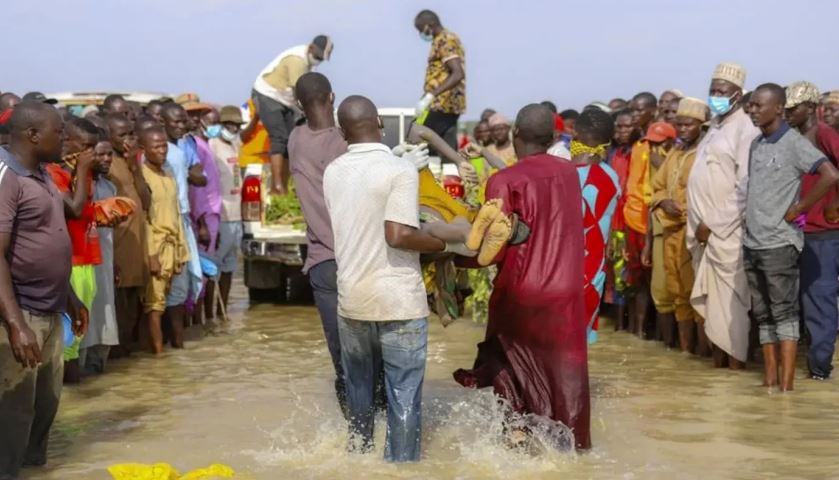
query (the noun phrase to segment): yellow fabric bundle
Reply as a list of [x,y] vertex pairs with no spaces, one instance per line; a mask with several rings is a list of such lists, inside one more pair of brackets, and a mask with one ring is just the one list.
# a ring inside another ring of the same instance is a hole
[[194,470],[182,476],[171,465],[164,463],[159,463],[154,465],[134,464],[119,464],[110,466],[108,470],[114,480],[208,480],[214,478],[232,478],[235,472],[228,466],[220,464],[214,464],[207,467]]

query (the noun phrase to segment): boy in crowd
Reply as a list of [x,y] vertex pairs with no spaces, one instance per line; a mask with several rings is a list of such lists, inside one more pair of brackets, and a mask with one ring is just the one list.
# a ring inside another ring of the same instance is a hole
[[171,285],[172,278],[182,272],[190,254],[179,207],[177,185],[174,179],[164,168],[167,157],[168,146],[166,132],[162,127],[154,126],[140,132],[140,146],[144,154],[145,160],[143,167],[144,178],[151,192],[151,203],[148,211],[147,236],[146,240],[148,261],[151,278],[146,288],[144,310],[148,314],[153,353],[158,354],[163,351],[163,340],[161,320],[166,307],[166,301]]

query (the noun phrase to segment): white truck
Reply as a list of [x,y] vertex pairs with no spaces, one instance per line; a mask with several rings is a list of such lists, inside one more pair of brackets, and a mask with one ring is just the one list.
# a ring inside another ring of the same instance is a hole
[[[242,250],[244,258],[244,279],[252,301],[284,302],[301,303],[311,301],[311,292],[308,281],[301,271],[306,255],[306,231],[287,225],[271,225],[263,221],[269,200],[264,170],[270,167],[266,164],[254,164],[246,167],[243,174],[242,191],[242,208],[244,231]],[[383,142],[391,148],[404,141],[408,129],[414,118],[414,108],[383,108],[378,110],[384,127]]]

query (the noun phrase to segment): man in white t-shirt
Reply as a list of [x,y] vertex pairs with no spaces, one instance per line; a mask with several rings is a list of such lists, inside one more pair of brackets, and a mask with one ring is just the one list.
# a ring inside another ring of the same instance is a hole
[[300,116],[300,110],[297,104],[294,88],[300,77],[325,60],[329,60],[333,47],[331,39],[324,35],[317,35],[310,44],[296,46],[282,52],[261,71],[254,82],[252,95],[258,115],[269,134],[271,146],[270,155],[272,178],[271,195],[286,195],[289,175],[288,156],[288,142],[290,134]]
[[[239,162],[239,152],[241,145],[239,134],[243,120],[240,108],[229,104],[220,110],[220,123],[223,127],[219,136],[208,141],[214,155],[218,172],[222,198],[222,208],[218,242],[215,257],[221,274],[218,282],[223,305],[226,312],[233,274],[236,270],[238,262],[238,254],[243,234],[241,219],[241,172]],[[211,283],[207,292],[212,299]]]
[[381,125],[375,105],[365,97],[351,96],[340,105],[338,112],[339,123],[349,146],[347,153],[334,160],[326,169],[323,182],[325,199],[333,230],[338,282],[338,324],[347,393],[351,436],[361,443],[349,445],[351,450],[370,451],[373,443],[374,393],[375,370],[383,361],[388,393],[388,422],[385,460],[393,462],[419,461],[420,454],[421,422],[421,393],[426,360],[428,308],[419,259],[420,252],[438,252],[446,250],[446,243],[419,229],[418,174],[413,164],[392,154],[390,149],[381,143]]

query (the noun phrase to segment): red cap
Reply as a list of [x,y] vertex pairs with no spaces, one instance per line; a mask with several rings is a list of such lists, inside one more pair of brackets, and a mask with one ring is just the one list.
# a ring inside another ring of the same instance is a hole
[[561,116],[557,114],[555,114],[554,127],[555,132],[564,132],[565,129],[564,122]]
[[671,124],[664,122],[655,122],[649,126],[646,135],[642,140],[658,143],[662,142],[668,139],[675,139],[677,135],[675,128]]

